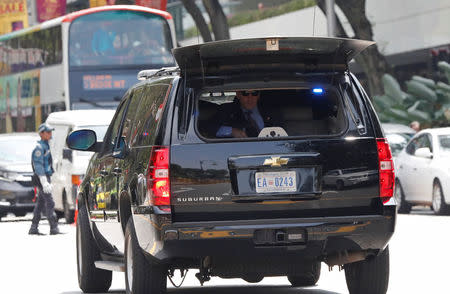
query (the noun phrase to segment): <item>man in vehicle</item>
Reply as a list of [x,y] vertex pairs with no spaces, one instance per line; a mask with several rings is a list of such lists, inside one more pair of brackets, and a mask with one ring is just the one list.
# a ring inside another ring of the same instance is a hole
[[48,141],[52,138],[52,133],[53,129],[48,124],[42,123],[38,129],[41,140],[37,142],[36,146],[32,153],[32,166],[34,174],[33,177],[37,178],[35,185],[37,184],[38,192],[37,202],[33,212],[34,215],[32,221],[31,227],[29,231],[29,235],[39,235],[41,234],[38,229],[39,222],[41,217],[41,212],[45,210],[46,215],[50,225],[50,234],[53,235],[60,233],[54,211],[54,206],[55,204],[52,197],[52,186],[50,182],[51,176],[54,171],[52,165],[52,157]]
[[420,123],[418,121],[415,121],[411,122],[409,126],[415,131],[417,132],[420,131]]
[[244,91],[237,91],[235,100],[231,104],[227,104],[222,108],[218,112],[219,117],[218,121],[220,125],[215,133],[218,138],[226,137],[242,138],[251,137],[257,137],[260,131],[265,127],[273,125],[273,121],[272,116],[269,116],[265,110],[259,105],[260,95],[260,91],[254,90],[246,90]]

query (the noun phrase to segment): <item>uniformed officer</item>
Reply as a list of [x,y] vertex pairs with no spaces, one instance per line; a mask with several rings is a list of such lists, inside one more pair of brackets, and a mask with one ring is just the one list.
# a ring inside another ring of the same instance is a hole
[[29,233],[37,235],[41,234],[38,229],[39,222],[41,218],[41,213],[44,209],[50,225],[50,234],[53,235],[60,233],[58,228],[57,219],[54,212],[54,206],[55,204],[52,197],[52,187],[50,178],[54,171],[52,165],[52,157],[48,141],[52,138],[52,132],[54,129],[44,122],[38,129],[41,140],[37,142],[37,144],[32,153],[32,165],[34,173],[34,176],[40,178],[37,182],[38,190],[39,190],[36,205],[33,212],[34,215]]

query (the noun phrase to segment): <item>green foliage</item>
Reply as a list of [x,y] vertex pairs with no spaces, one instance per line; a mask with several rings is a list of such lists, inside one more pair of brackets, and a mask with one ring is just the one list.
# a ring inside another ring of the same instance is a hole
[[[385,74],[382,78],[385,94],[380,96],[375,96],[373,100],[376,111],[377,110],[379,117],[382,122],[390,122],[406,124],[416,120],[426,127],[446,126],[450,126],[450,85],[443,82],[436,82],[432,80],[418,76],[413,76],[412,79],[405,83],[406,88],[406,92],[403,91],[397,81],[392,76]],[[450,82],[450,65],[445,62],[439,62],[438,66],[443,72]]]
[[[196,26],[188,28],[184,32],[184,38],[189,39],[187,38],[197,37],[199,34],[199,32]],[[208,23],[208,27],[210,31],[212,30],[212,26],[209,24]]]
[[231,17],[228,21],[229,27],[237,26],[253,22],[280,15],[299,10],[316,5],[315,0],[294,0],[287,3],[271,8],[267,8],[261,11],[257,9],[252,11],[246,11],[238,13]]
[[[245,24],[254,22],[273,17],[302,9],[316,5],[316,0],[293,0],[289,2],[275,7],[267,8],[261,11],[257,9],[249,11],[245,11],[237,13],[228,19],[228,24],[230,27],[243,25]],[[196,27],[192,27],[185,30],[184,34],[185,38],[189,38],[197,36],[199,34]]]

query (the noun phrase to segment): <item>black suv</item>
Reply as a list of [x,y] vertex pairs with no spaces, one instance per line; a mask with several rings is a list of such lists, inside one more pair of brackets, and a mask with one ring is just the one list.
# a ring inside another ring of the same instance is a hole
[[[102,142],[96,142],[95,132],[88,130],[75,131],[68,136],[67,143],[72,149],[95,151],[78,194],[77,248],[79,285],[84,292],[104,292],[110,287],[113,270],[125,272],[127,293],[160,293],[166,291],[166,280],[177,270],[198,269],[197,277],[202,284],[212,276],[243,279],[249,282],[258,282],[267,276],[286,276],[294,287],[314,285],[319,279],[321,264],[343,267],[350,293],[386,293],[390,269],[388,243],[394,231],[396,216],[395,202],[393,198],[394,176],[391,153],[369,98],[355,77],[348,71],[348,62],[373,42],[359,40],[320,38],[271,38],[222,41],[174,49],[178,67],[144,71],[137,76],[142,80],[125,94]],[[352,184],[324,183],[327,174],[337,170],[355,171],[354,177],[347,175]],[[252,107],[242,101],[252,100]],[[250,107],[257,111],[247,112]]]

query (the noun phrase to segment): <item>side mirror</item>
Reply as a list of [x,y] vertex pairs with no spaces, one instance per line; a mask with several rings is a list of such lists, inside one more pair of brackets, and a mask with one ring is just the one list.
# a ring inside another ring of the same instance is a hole
[[70,149],[68,149],[64,148],[63,151],[62,158],[65,159],[69,160],[71,163],[73,159],[72,154],[73,151]]
[[414,155],[418,157],[427,158],[431,159],[432,157],[433,159],[433,155],[432,153],[428,147],[424,147],[426,148],[419,148],[415,151]]
[[120,137],[119,140],[117,148],[115,149],[113,153],[113,157],[121,159],[125,157],[126,156],[128,152],[128,148],[124,137]]
[[74,150],[87,151],[91,151],[98,152],[101,145],[100,143],[97,143],[97,139],[95,131],[86,129],[74,131],[69,134],[66,139],[66,143],[69,148]]

